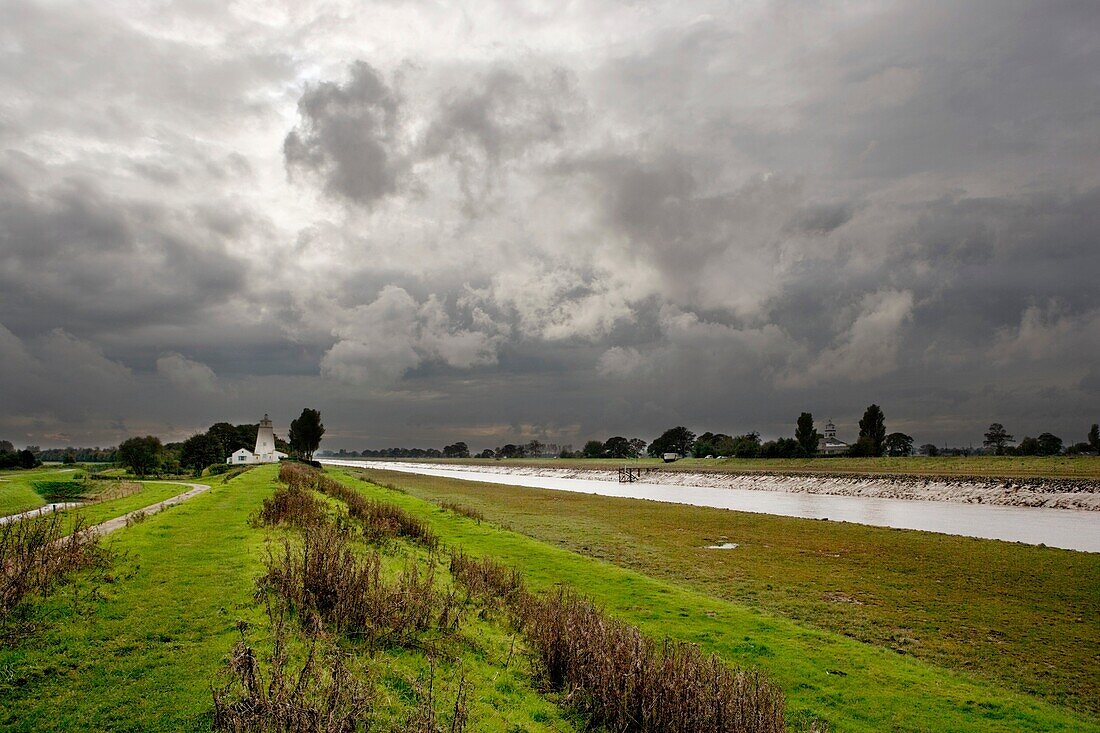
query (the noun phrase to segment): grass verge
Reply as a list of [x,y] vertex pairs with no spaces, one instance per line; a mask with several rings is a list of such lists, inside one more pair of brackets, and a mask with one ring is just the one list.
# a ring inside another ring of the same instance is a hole
[[[363,481],[354,484],[370,498],[382,498],[429,522],[445,544],[498,560],[521,570],[531,586],[545,588],[564,581],[585,593],[619,617],[639,626],[646,633],[694,642],[736,664],[765,668],[784,687],[792,712],[825,719],[836,730],[1098,730],[1096,716],[1074,712],[1007,689],[998,684],[922,662],[911,657],[754,610],[729,601],[560,549],[539,541],[446,512],[411,493],[427,494],[419,476],[389,474],[378,477],[411,494],[388,491]],[[492,503],[467,490],[449,493],[494,519]],[[546,506],[530,501],[537,492],[521,488],[528,501],[524,514],[540,517]],[[614,512],[606,503],[602,509],[609,522],[629,514],[625,507]],[[569,517],[547,516],[547,524],[570,525]],[[774,567],[771,582],[778,586],[787,582]],[[454,481],[457,489],[477,488],[476,484]],[[507,487],[485,486],[482,491],[504,492]],[[874,578],[874,569],[866,569],[867,578]],[[661,558],[652,558],[653,565],[661,566]],[[582,534],[590,527],[576,528]]]

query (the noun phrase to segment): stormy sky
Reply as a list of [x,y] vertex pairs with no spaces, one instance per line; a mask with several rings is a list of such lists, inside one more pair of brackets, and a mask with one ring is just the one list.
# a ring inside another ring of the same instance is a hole
[[1100,418],[1100,8],[1094,1],[808,2],[355,2],[192,1],[67,3],[6,0],[0,4],[0,437],[22,445],[109,445],[139,432],[177,440],[218,420],[253,421],[270,411],[280,433],[304,405],[321,409],[328,431],[323,447],[438,446],[461,438],[478,448],[524,439],[577,443],[614,434],[648,438],[675,424],[732,433],[790,434],[800,410],[835,419],[846,438],[868,402],[882,404],[889,429],[907,431],[919,442],[978,443],[987,423],[997,419],[1019,437],[1048,429],[1074,443]]

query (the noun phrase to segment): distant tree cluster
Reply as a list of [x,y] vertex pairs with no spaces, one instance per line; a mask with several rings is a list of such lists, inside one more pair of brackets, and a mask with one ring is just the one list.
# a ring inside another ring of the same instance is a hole
[[37,457],[33,447],[29,447],[22,450],[17,450],[11,442],[6,440],[0,440],[0,469],[6,470],[11,469],[27,469],[37,467],[41,462]]

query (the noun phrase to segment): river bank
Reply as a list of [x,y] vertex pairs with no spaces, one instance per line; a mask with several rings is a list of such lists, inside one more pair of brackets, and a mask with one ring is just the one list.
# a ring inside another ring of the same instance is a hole
[[[864,474],[776,473],[701,472],[657,469],[642,475],[641,483],[707,488],[778,492],[873,498],[949,502],[1001,506],[1100,511],[1100,480],[1069,478],[1033,478],[929,477],[900,474],[868,475]],[[618,463],[605,470],[588,468],[557,468],[517,465],[467,465],[445,464],[448,470],[503,475],[618,482]],[[386,461],[386,465],[394,467],[441,466],[436,464]]]

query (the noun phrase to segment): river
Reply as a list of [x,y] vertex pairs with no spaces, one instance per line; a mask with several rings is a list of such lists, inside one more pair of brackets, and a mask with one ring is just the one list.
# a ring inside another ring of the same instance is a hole
[[962,536],[1009,541],[1089,552],[1100,552],[1100,512],[1073,510],[879,498],[646,483],[637,483],[486,472],[465,466],[453,468],[430,464],[325,459],[321,463],[396,471],[488,483],[666,502],[820,520],[844,521],[868,525],[935,532]]

